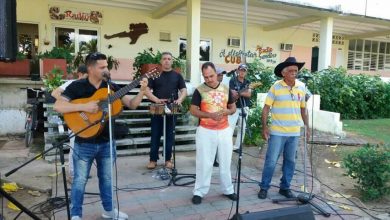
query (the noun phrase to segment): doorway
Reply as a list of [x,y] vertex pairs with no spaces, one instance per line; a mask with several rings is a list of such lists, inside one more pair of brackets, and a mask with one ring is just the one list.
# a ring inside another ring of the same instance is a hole
[[19,52],[25,55],[27,59],[31,59],[35,58],[38,54],[39,41],[39,37],[38,24],[22,23],[17,23],[17,32],[18,48],[18,52]]
[[312,51],[311,66],[311,72],[315,72],[318,71],[318,65],[319,51],[319,47],[315,46],[316,47],[312,47]]

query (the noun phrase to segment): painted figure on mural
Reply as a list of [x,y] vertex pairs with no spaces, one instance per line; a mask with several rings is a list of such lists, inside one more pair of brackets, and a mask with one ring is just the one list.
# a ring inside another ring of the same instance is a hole
[[136,23],[138,24],[131,23],[129,26],[129,32],[124,31],[111,35],[109,35],[105,34],[104,37],[106,39],[119,38],[123,38],[127,37],[131,39],[130,44],[135,44],[140,36],[144,34],[148,33],[148,25],[145,23]]

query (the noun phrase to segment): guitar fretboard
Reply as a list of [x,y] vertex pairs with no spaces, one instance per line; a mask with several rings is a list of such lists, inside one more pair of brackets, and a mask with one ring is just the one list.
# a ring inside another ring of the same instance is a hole
[[125,95],[134,88],[139,85],[140,81],[141,81],[141,77],[136,79],[129,84],[119,90],[114,94],[110,96],[110,101],[111,103],[115,101],[115,100],[124,96]]

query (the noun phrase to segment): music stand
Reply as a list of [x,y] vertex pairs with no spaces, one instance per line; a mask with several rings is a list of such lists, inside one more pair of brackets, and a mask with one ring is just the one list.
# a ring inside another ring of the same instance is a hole
[[[168,182],[168,186],[172,185],[172,184],[176,186],[183,186],[195,183],[195,180],[189,182],[181,184],[177,184],[176,182],[181,179],[183,179],[190,178],[195,179],[196,175],[197,174],[193,174],[179,173],[178,172],[176,168],[176,151],[175,144],[176,126],[173,126],[173,141],[172,145],[173,159],[173,167],[171,171],[171,178],[169,184]],[[179,114],[177,113],[179,112],[175,112],[173,106],[171,111],[172,115],[172,124],[175,125],[175,115]],[[174,95],[175,94],[172,94],[171,101],[171,105],[173,105]],[[165,145],[166,140],[164,135],[164,143]],[[165,136],[165,123],[164,125],[164,134]],[[182,176],[178,178],[176,177],[180,175]],[[164,119],[164,124],[165,122],[165,117]]]

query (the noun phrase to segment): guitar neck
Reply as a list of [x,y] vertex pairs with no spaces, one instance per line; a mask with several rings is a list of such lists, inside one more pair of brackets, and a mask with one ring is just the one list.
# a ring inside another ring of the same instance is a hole
[[130,91],[134,88],[138,86],[140,82],[141,78],[137,78],[129,84],[119,90],[114,94],[110,96],[110,101],[111,103],[127,94]]

